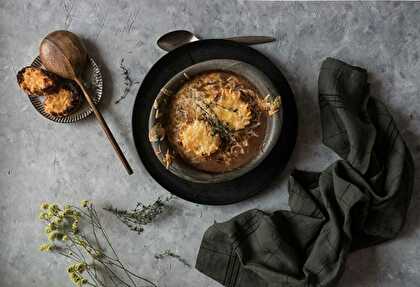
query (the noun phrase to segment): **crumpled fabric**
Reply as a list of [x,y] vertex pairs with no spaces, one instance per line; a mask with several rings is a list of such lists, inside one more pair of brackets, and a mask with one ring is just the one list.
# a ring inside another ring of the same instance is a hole
[[413,188],[414,178],[414,166],[412,157],[391,116],[384,104],[370,96],[366,70],[328,57],[322,64],[318,83],[323,143],[342,158],[319,173],[295,170],[290,177],[288,185],[290,211],[280,210],[270,214],[260,210],[249,210],[223,223],[216,223],[207,229],[203,237],[196,264],[198,270],[225,286],[233,287],[310,286],[336,286],[343,272],[347,255],[353,250],[370,246],[396,237],[403,227]]

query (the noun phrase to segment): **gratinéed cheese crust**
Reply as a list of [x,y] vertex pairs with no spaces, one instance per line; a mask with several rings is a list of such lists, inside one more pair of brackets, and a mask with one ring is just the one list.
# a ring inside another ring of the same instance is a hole
[[75,108],[78,103],[78,96],[74,95],[70,90],[64,88],[60,88],[60,90],[53,94],[47,96],[44,102],[44,106],[45,112],[55,116],[63,116],[67,115]]
[[[166,100],[161,98],[156,108],[160,114],[167,114],[167,116],[158,118],[165,129],[168,140],[174,149],[174,154],[178,154],[185,162],[202,171],[213,173],[227,172],[238,168],[250,161],[259,153],[265,137],[267,114],[258,104],[260,96],[257,89],[245,78],[234,73],[216,70],[198,74],[191,78],[185,77],[188,81],[174,94],[168,94]],[[152,133],[151,142],[158,138]]]
[[191,152],[198,156],[208,156],[212,154],[218,150],[221,142],[218,134],[214,134],[211,128],[208,123],[202,120],[194,120],[194,122],[185,125],[181,128],[179,136],[182,145],[187,152]]
[[241,99],[239,91],[234,91],[231,89],[222,89],[220,97],[217,98],[216,104],[213,108],[213,110],[219,120],[226,124],[231,128],[235,130],[239,130],[244,128],[249,125],[252,117],[252,114],[248,104]]
[[22,68],[21,77],[19,80],[19,85],[24,91],[30,95],[34,95],[43,96],[46,90],[50,89],[55,86],[54,80],[48,76],[46,72],[41,69],[32,67],[27,67],[23,69]]

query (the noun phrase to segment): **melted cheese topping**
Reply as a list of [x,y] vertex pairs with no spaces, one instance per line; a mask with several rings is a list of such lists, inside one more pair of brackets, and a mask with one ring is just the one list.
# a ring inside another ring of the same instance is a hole
[[220,143],[220,139],[219,135],[213,135],[211,128],[205,121],[200,120],[196,120],[190,124],[186,124],[182,129],[180,133],[180,140],[182,145],[187,152],[191,152],[198,156],[206,156],[210,155],[218,150]]
[[258,98],[258,103],[261,109],[267,111],[268,115],[271,116],[272,116],[279,111],[281,104],[281,98],[278,96],[274,98],[273,98],[269,95],[268,95],[264,98]]
[[219,120],[226,124],[231,128],[235,130],[239,130],[244,128],[249,125],[252,117],[252,114],[248,104],[241,100],[239,91],[235,91],[231,90],[223,89],[221,95],[217,100],[213,110]]
[[73,99],[72,94],[69,90],[65,89],[60,89],[57,93],[47,96],[44,103],[45,109],[46,112],[52,114],[66,114],[73,106]]
[[22,89],[27,90],[28,92],[36,94],[45,89],[49,87],[53,86],[54,83],[53,80],[46,76],[41,70],[34,68],[29,67],[25,69],[25,71],[23,75],[23,80],[21,85]]
[[170,150],[168,149],[164,156],[162,160],[165,165],[165,166],[168,170],[173,161],[174,157],[170,152]]
[[154,125],[149,132],[149,141],[152,142],[162,141],[165,137],[166,132],[165,131],[165,130],[160,123],[158,123]]

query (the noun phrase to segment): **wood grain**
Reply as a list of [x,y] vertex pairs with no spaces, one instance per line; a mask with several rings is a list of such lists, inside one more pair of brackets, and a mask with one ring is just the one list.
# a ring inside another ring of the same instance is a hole
[[68,31],[60,30],[48,34],[42,41],[40,47],[40,56],[42,64],[46,67],[46,69],[62,77],[75,81],[81,88],[88,103],[94,112],[95,116],[108,139],[116,152],[118,157],[123,164],[128,174],[131,175],[133,172],[129,164],[102,115],[93,102],[91,97],[81,81],[81,75],[86,65],[88,57],[85,47],[79,37],[73,33]]

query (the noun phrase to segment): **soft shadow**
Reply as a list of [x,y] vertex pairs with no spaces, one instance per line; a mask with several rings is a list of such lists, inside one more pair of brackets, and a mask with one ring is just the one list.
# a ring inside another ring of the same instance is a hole
[[[419,141],[420,135],[408,130],[402,131],[402,135],[413,157],[415,170],[414,175],[414,187],[412,196],[406,219],[405,225],[402,231],[400,238],[415,236],[416,231],[420,228],[420,170],[416,167],[420,166],[420,143]],[[408,118],[409,116],[405,114],[401,117]],[[405,124],[402,126],[406,126],[409,124]]]
[[[306,101],[310,101],[309,105],[305,102],[305,107],[298,107],[298,139],[291,158],[288,163],[286,168],[274,179],[266,191],[260,193],[251,199],[256,201],[260,199],[270,192],[279,184],[288,178],[292,169],[299,163],[298,152],[302,147],[301,136],[305,136],[309,133],[315,142],[321,142],[321,136],[319,132],[316,136],[307,130],[310,126],[307,122],[310,118],[306,117],[300,109],[312,106],[313,109],[319,109],[316,101],[317,97],[306,97],[304,96],[318,91],[309,91],[299,88],[299,79],[295,79],[289,75],[283,65],[276,59],[271,58],[271,61],[279,67],[287,79],[294,93],[297,104],[302,103],[301,99],[304,97]],[[383,269],[379,269],[379,264],[380,254],[377,254],[379,248],[372,247],[356,251],[350,254],[347,260],[344,274],[339,283],[340,286],[371,286],[377,284],[378,280],[384,276]],[[408,129],[413,119],[413,115],[397,111],[387,104],[387,106],[397,126],[413,157],[415,167],[420,166],[420,135]],[[420,186],[416,183],[420,183],[420,170],[416,169],[414,174],[415,180],[413,193],[408,212],[405,225],[401,233],[395,240],[404,240],[404,238],[415,236],[416,231],[420,228]],[[370,96],[374,97],[385,103],[389,100],[383,86],[381,79],[376,78],[374,74],[369,74],[370,90]]]
[[106,65],[104,60],[97,46],[93,42],[86,38],[84,38],[83,41],[86,47],[89,52],[89,55],[93,57],[95,61],[98,65],[101,71],[103,79],[103,95],[101,100],[99,104],[99,108],[106,109],[112,102],[113,80],[110,71]]
[[370,86],[370,90],[371,96],[376,98],[385,103],[392,117],[393,118],[401,136],[405,142],[413,158],[415,170],[414,173],[414,185],[413,192],[407,216],[405,225],[400,235],[397,239],[411,236],[420,226],[420,186],[417,184],[420,180],[420,170],[415,168],[420,165],[420,134],[417,134],[407,128],[414,119],[412,114],[410,114],[398,111],[394,108],[386,103],[387,100],[386,93],[383,88],[382,82],[376,79],[374,75],[369,75],[369,79],[372,79]]
[[339,282],[338,286],[344,287],[365,286],[373,286],[377,281],[378,277],[383,277],[384,275],[378,270],[379,262],[376,247],[372,247],[352,252],[347,258],[345,265],[345,270],[342,277]]
[[[107,66],[102,55],[100,51],[95,44],[95,43],[84,37],[83,41],[88,51],[90,56],[92,56],[100,68],[103,80],[103,94],[100,102],[98,105],[99,110],[103,111],[107,109],[112,111],[111,106],[116,98],[113,98],[113,92],[115,83],[110,70]],[[107,123],[112,123],[113,128],[111,130],[126,157],[131,160],[129,153],[132,153],[131,146],[131,132],[125,132],[127,128],[122,121],[121,121],[114,115],[109,111],[104,118]],[[81,121],[77,124],[84,125],[92,121],[96,121],[95,117],[93,114],[88,117],[86,121]],[[122,145],[123,141],[127,143],[126,147]],[[133,163],[130,162],[130,164],[133,169]]]
[[414,188],[404,228],[396,240],[411,236],[416,230],[420,228],[420,186],[416,183],[420,183],[420,170],[415,168],[420,166],[420,134],[417,134],[407,128],[414,119],[412,114],[410,114],[398,111],[386,102],[389,100],[386,90],[383,87],[383,81],[377,78],[375,74],[368,73],[368,77],[370,84],[370,96],[375,98],[385,103],[395,123],[413,158],[415,170],[414,177]]
[[[82,38],[84,44],[90,56],[93,57],[98,66],[100,70],[102,75],[103,85],[103,93],[100,101],[98,105],[99,112],[105,109],[111,104],[112,99],[111,92],[112,94],[113,84],[112,77],[110,71],[105,64],[102,57],[100,52],[96,46],[93,42],[86,38]],[[95,114],[94,116],[93,111],[88,117],[80,121],[73,123],[77,126],[83,126],[89,124],[96,121]]]
[[[340,282],[340,286],[371,286],[377,284],[379,278],[383,278],[383,271],[378,269],[378,261],[377,248],[374,246],[360,250],[350,254],[346,263],[346,268],[343,277]],[[420,134],[416,134],[405,127],[410,127],[410,123],[413,119],[411,115],[399,112],[387,105],[389,111],[394,120],[403,139],[406,143],[413,157],[415,167],[420,166],[420,141],[419,143]],[[405,225],[401,233],[394,241],[400,240],[412,236],[416,236],[415,233],[420,227],[420,188],[417,184],[420,179],[420,170],[415,170],[415,178],[413,194],[407,216]],[[370,90],[371,96],[386,103],[386,95],[383,89],[381,81],[377,81],[373,75],[369,75],[370,83]]]
[[[308,96],[312,93],[317,93],[317,91],[309,91],[301,87],[305,86],[298,83],[303,79],[293,77],[293,71],[288,71],[285,64],[280,62],[277,58],[270,56],[272,55],[265,54],[270,60],[282,73],[289,85],[293,93],[297,111],[297,134],[296,143],[288,162],[284,169],[278,172],[265,190],[252,197],[251,199],[257,201],[268,194],[272,193],[274,188],[278,187],[282,183],[288,179],[291,173],[299,163],[299,152],[303,147],[303,142],[307,141],[302,140],[302,136],[310,135],[314,137],[314,133],[311,125],[306,122],[311,119],[303,115],[304,111],[301,111],[302,107],[299,103],[305,102],[305,110],[309,105],[312,111],[317,110],[319,115],[318,106],[316,99],[318,97]],[[314,144],[318,144],[321,140],[321,136],[319,132],[315,136],[316,138],[310,139]],[[320,120],[318,126],[321,125]]]

